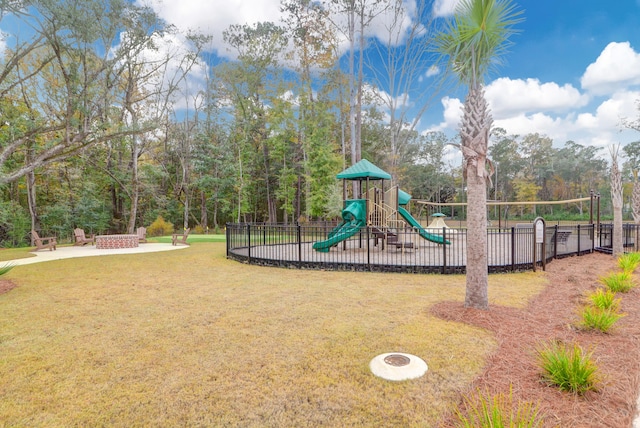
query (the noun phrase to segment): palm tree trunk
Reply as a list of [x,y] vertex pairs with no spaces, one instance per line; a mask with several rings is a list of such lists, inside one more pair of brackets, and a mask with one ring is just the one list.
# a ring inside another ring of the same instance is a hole
[[488,277],[487,234],[486,189],[486,181],[484,177],[479,177],[475,168],[471,167],[467,169],[468,206],[467,219],[467,254],[465,307],[488,309]]
[[464,113],[460,134],[462,143],[461,148],[463,153],[467,184],[467,247],[466,288],[465,307],[481,309],[488,309],[487,210],[486,212],[487,182],[489,175],[486,169],[487,159],[488,136],[492,121],[482,86],[470,88],[464,106]]
[[610,152],[612,161],[611,174],[611,188],[613,211],[614,216],[613,223],[612,248],[613,256],[616,257],[622,255],[624,251],[623,242],[623,229],[622,214],[623,196],[621,172],[620,172],[618,164],[618,155],[619,145],[610,147]]

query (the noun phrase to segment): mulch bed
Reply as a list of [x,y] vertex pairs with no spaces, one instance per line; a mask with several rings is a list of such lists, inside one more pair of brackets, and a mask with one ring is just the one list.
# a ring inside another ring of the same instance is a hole
[[[484,371],[466,391],[460,392],[469,397],[479,390],[492,395],[501,393],[508,395],[511,388],[514,403],[530,401],[538,404],[539,411],[544,415],[544,427],[630,427],[635,416],[637,399],[640,391],[640,288],[619,295],[622,299],[621,309],[627,315],[618,321],[610,334],[582,331],[574,326],[578,319],[577,310],[585,303],[585,295],[599,286],[598,278],[619,269],[613,256],[595,253],[590,255],[555,260],[547,266],[548,286],[523,309],[493,306],[487,311],[464,308],[461,302],[443,302],[432,308],[432,312],[443,319],[461,322],[490,330],[495,334],[499,346],[488,360]],[[598,391],[579,396],[561,391],[542,382],[540,369],[537,363],[535,350],[540,344],[560,340],[571,345],[576,341],[585,351],[593,350],[592,357],[604,379]],[[454,419],[450,415],[442,422],[442,426],[453,426]]]

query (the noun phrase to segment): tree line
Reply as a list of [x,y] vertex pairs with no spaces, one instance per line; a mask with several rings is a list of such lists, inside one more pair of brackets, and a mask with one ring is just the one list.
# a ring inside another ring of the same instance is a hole
[[[291,223],[339,216],[342,205],[342,190],[334,175],[364,157],[391,173],[396,183],[416,198],[435,202],[464,201],[466,185],[459,161],[450,161],[448,146],[459,141],[440,132],[419,132],[418,125],[421,115],[447,86],[440,77],[424,84],[426,73],[440,60],[430,47],[434,22],[429,2],[422,2],[409,18],[400,0],[336,0],[330,1],[282,0],[283,26],[268,22],[229,26],[223,34],[232,59],[213,64],[206,35],[184,32],[162,21],[151,9],[123,0],[0,0],[1,20],[19,29],[1,57],[0,69],[0,241],[3,246],[25,245],[31,228],[66,238],[76,226],[91,232],[129,233],[162,217],[178,228],[216,229],[228,222],[266,221]],[[501,129],[493,129],[488,155],[496,170],[487,198],[501,200],[552,200],[587,196],[591,189],[608,194],[608,165],[601,150],[568,141],[560,149],[545,135],[514,136]],[[368,27],[381,18],[386,23],[384,37],[371,38]],[[626,153],[631,160],[640,151]]]

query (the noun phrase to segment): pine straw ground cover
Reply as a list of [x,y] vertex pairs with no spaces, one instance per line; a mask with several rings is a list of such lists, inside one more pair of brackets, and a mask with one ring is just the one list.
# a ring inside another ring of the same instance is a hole
[[[514,399],[539,400],[551,426],[628,426],[637,393],[638,357],[638,290],[623,296],[622,310],[628,313],[611,335],[577,332],[570,325],[586,290],[595,288],[598,275],[615,266],[612,257],[597,255],[554,261],[546,272],[490,276],[490,312],[463,310],[464,276],[374,274],[288,270],[244,265],[224,259],[224,243],[199,243],[181,251],[65,260],[16,267],[0,280],[16,287],[0,296],[0,420],[3,426],[431,426],[451,424],[447,414],[462,396],[479,387],[506,393],[512,383]],[[594,354],[608,381],[601,391],[580,399],[542,385],[534,365],[533,346],[539,338],[577,339],[585,346],[596,346]],[[367,366],[372,357],[385,352],[407,352],[423,357],[430,369],[421,379],[392,383],[372,376]]]
[[[462,394],[472,394],[478,390],[489,394],[508,393],[511,386],[514,402],[531,401],[537,404],[545,422],[544,427],[630,427],[636,411],[636,401],[640,392],[640,291],[637,287],[629,293],[621,294],[621,311],[627,314],[617,322],[609,334],[581,330],[575,327],[580,319],[578,311],[586,302],[587,294],[600,287],[599,278],[617,270],[615,259],[609,255],[596,254],[559,260],[548,265],[546,275],[550,284],[523,309],[504,307],[493,305],[490,311],[464,309],[460,302],[441,302],[431,307],[431,313],[443,319],[459,322],[463,325],[480,327],[494,333],[499,346],[489,357],[482,373]],[[593,351],[592,358],[604,380],[598,391],[588,393],[582,397],[562,392],[541,382],[541,372],[536,360],[535,350],[538,343],[560,341],[568,344],[577,343],[586,351]],[[442,425],[451,427],[456,420],[450,416]]]

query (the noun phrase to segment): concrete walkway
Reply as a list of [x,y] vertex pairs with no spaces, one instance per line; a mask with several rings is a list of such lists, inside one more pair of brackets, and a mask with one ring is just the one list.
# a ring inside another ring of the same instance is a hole
[[54,260],[83,257],[100,256],[127,254],[135,254],[153,252],[177,250],[189,247],[185,245],[180,245],[174,246],[169,243],[141,243],[139,247],[123,249],[96,249],[95,245],[79,246],[70,246],[58,247],[56,251],[43,250],[30,252],[36,256],[32,257],[0,262],[0,266],[7,264],[16,265],[23,265],[50,261]]

